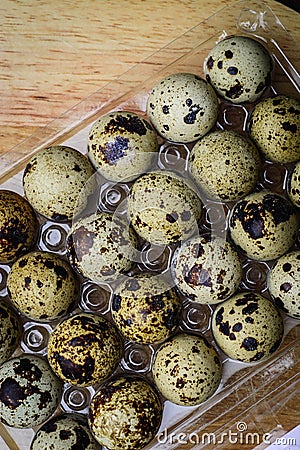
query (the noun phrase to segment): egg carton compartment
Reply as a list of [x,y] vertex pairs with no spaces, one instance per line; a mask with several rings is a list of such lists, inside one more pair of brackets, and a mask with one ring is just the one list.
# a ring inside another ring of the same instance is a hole
[[[120,88],[118,97],[110,97],[110,85],[92,96],[15,149],[8,162],[5,155],[0,160],[2,189],[11,189],[23,195],[22,179],[23,169],[30,156],[46,145],[59,144],[68,145],[86,154],[87,134],[93,122],[105,113],[115,110],[125,110],[135,112],[146,117],[146,104],[149,91],[164,76],[177,72],[193,72],[203,77],[203,61],[208,53],[220,39],[229,34],[241,34],[253,36],[264,43],[272,54],[275,64],[271,87],[262,97],[284,94],[299,96],[300,89],[296,67],[299,62],[299,50],[293,55],[286,55],[284,47],[285,39],[291,39],[268,7],[259,1],[241,2],[233,7],[226,8],[185,34],[151,57],[150,61],[164,61],[157,70],[150,66],[148,60],[126,73],[116,82]],[[159,395],[165,408],[160,432],[168,429],[168,437],[172,433],[213,430],[216,434],[229,427],[226,420],[227,407],[237,409],[236,417],[238,421],[241,406],[248,410],[259,399],[269,399],[272,392],[277,390],[282,377],[294,370],[298,363],[299,322],[282,313],[285,329],[283,342],[277,352],[265,361],[249,364],[232,360],[222,352],[214,342],[211,329],[211,317],[215,306],[198,304],[182,296],[182,310],[178,327],[175,333],[183,331],[204,336],[216,349],[221,359],[223,374],[221,384],[213,397],[199,406],[191,407],[177,406]],[[80,277],[80,293],[77,303],[70,313],[85,312],[102,315],[111,319],[110,309],[115,283],[97,283]],[[148,345],[138,344],[125,339],[123,357],[113,376],[120,373],[136,374],[153,382],[151,371],[155,352],[159,345]],[[100,177],[97,181],[97,188],[89,206],[94,210],[126,215],[126,199],[132,183],[113,183]],[[48,339],[54,328],[65,317],[48,322],[35,322],[21,315],[23,331],[22,339],[14,355],[32,353],[46,357]],[[168,245],[160,248],[139,239],[139,256],[130,273],[168,274],[176,246]],[[178,144],[165,141],[159,136],[159,152],[153,168],[175,172],[189,178],[187,162],[193,144]],[[39,236],[36,249],[54,253],[67,260],[65,241],[71,224],[47,220],[39,215]],[[201,195],[203,210],[199,224],[200,234],[214,232],[226,236],[228,232],[228,219],[233,203],[215,202]],[[269,298],[267,282],[267,274],[275,261],[254,261],[239,253],[243,266],[243,277],[238,290],[260,293]],[[234,105],[220,99],[219,114],[215,130],[233,130],[247,134],[249,120],[254,104]],[[293,164],[276,164],[264,160],[256,190],[267,189],[287,197],[287,184]],[[61,404],[55,413],[72,412],[86,415],[92,398],[99,385],[85,388],[64,383]],[[26,431],[25,441],[24,430],[6,428],[21,450],[27,450],[36,429]],[[0,264],[0,300],[10,303],[6,285],[10,264]],[[180,448],[180,442],[171,439],[164,443],[154,440],[146,449]],[[224,29],[219,29],[218,17],[228,15],[229,19]],[[294,248],[300,249],[300,233]],[[209,448],[205,443],[196,448]],[[183,448],[193,448],[190,444]]]

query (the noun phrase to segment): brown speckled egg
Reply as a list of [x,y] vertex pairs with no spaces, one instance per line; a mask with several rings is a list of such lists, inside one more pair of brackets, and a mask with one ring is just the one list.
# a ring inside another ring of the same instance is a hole
[[274,162],[285,163],[296,161],[300,159],[300,104],[299,100],[281,95],[273,98],[267,98],[258,103],[255,107],[252,113],[249,124],[249,131],[251,137],[263,154],[265,158]]
[[142,274],[138,275],[138,276],[127,278],[118,286],[113,297],[111,307],[112,316],[118,328],[126,338],[136,342],[147,344],[160,342],[168,337],[176,328],[179,322],[181,306],[181,302],[174,289],[171,289],[168,283],[161,278]]
[[140,450],[153,439],[160,425],[162,418],[162,406],[159,398],[153,387],[145,380],[134,377],[119,377],[103,384],[93,398],[90,406],[89,417],[89,422],[91,430],[98,442],[110,450]]
[[92,191],[94,180],[94,170],[87,157],[75,149],[65,146],[53,146],[39,151],[29,162],[24,170],[23,181],[25,196],[38,213],[50,219],[58,221],[68,221],[72,220],[73,216],[85,207],[87,203],[87,197]]
[[45,423],[37,432],[30,446],[30,450],[99,450],[99,446],[92,435],[84,416],[77,414],[64,414],[59,416],[54,417]]
[[247,138],[233,131],[216,131],[208,134],[195,144],[191,152],[189,160],[189,167],[191,174],[203,192],[210,198],[226,202],[238,200],[253,190],[257,182],[260,164],[260,160],[259,153],[255,145]]
[[0,364],[9,359],[14,352],[16,348],[19,343],[21,336],[21,324],[18,316],[16,312],[3,301],[1,301],[0,306]]
[[209,239],[203,236],[199,236],[188,240],[181,245],[175,253],[172,262],[172,272],[177,288],[188,298],[194,301],[204,304],[213,304],[223,301],[233,294],[237,289],[242,277],[242,267],[241,262],[237,253],[230,243],[220,238]]
[[243,36],[230,36],[217,43],[215,47],[209,53],[204,63],[204,71],[207,79],[215,89],[220,96],[234,103],[253,102],[258,99],[270,84],[273,67],[272,59],[266,48],[259,42],[249,37]]
[[280,315],[278,311],[271,301],[258,294],[250,292],[244,292],[236,295],[216,307],[212,319],[212,330],[215,341],[222,351],[231,358],[245,362],[255,362],[266,358],[273,354],[278,348],[282,340],[283,334],[283,323]]
[[135,233],[125,220],[112,214],[102,212],[80,219],[73,224],[67,237],[67,252],[71,265],[82,275],[96,282],[111,281],[115,280],[117,277],[130,269],[136,257],[136,248],[137,242]]
[[201,201],[196,193],[187,183],[184,179],[170,172],[153,172],[145,174],[135,181],[128,196],[128,205],[127,209],[128,217],[131,222],[134,229],[144,240],[154,244],[167,244],[185,239],[191,236],[197,228],[197,222],[200,218],[201,212]]
[[153,365],[153,375],[155,384],[163,396],[167,399],[176,404],[186,406],[191,406],[199,404],[205,401],[212,396],[217,389],[220,383],[222,374],[221,364],[217,352],[205,338],[189,334],[182,334],[173,337],[161,345],[156,353]]
[[290,199],[296,207],[300,208],[300,161],[295,164],[295,165],[289,177],[288,188],[287,186],[288,194]]
[[152,90],[148,98],[147,107],[147,115],[160,135],[169,141],[185,143],[195,141],[205,134],[214,126],[217,119],[218,109],[218,102],[217,97],[214,91],[208,83],[197,75],[189,73],[176,73],[163,78]]
[[48,358],[53,371],[64,381],[74,385],[87,386],[103,381],[111,375],[114,371],[121,358],[123,349],[120,337],[114,325],[103,317],[91,314],[81,313],[66,319],[56,327],[50,337],[48,344]]
[[35,320],[49,321],[60,317],[64,314],[74,305],[78,298],[78,282],[75,274],[67,261],[52,253],[37,251],[24,255],[14,263],[8,276],[7,285],[10,297],[16,308],[25,315]]
[[294,243],[298,232],[298,223],[296,215],[292,206],[284,197],[267,191],[253,193],[236,203],[231,211],[229,222],[229,228],[231,237],[234,243],[249,257],[256,260],[271,260],[280,256],[288,250]]
[[45,359],[31,354],[24,354],[19,357],[10,359],[0,366],[0,417],[2,421],[10,427],[21,428],[28,428],[38,426],[50,417],[58,406],[60,400],[62,389],[59,379],[54,375]]
[[36,240],[38,223],[33,209],[26,199],[17,193],[9,190],[0,190],[0,261],[4,263],[14,261],[20,256],[31,249],[34,245]]
[[287,314],[297,319],[300,319],[300,250],[294,251],[284,255],[277,260],[271,269],[268,274],[268,287],[272,298],[278,308],[279,308]]
[[145,172],[151,164],[153,157],[153,153],[158,152],[158,143],[156,134],[150,123],[135,113],[124,111],[115,111],[105,115],[95,122],[89,132],[88,141],[88,156],[94,167],[107,179],[118,182],[123,181],[131,181],[138,177],[141,173]]

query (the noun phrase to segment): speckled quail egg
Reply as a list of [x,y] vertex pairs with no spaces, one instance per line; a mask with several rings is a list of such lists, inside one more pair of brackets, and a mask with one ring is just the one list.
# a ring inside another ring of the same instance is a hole
[[276,305],[278,307],[287,314],[297,319],[300,319],[300,251],[298,250],[286,254],[279,258],[268,273],[268,286],[270,294]]
[[253,102],[258,99],[270,84],[273,67],[272,59],[267,49],[258,41],[246,36],[230,36],[217,43],[215,47],[209,53],[204,63],[204,71],[207,79],[215,89],[220,96],[234,103]]
[[24,170],[23,181],[25,196],[37,212],[50,219],[58,221],[69,221],[81,210],[85,208],[88,196],[92,191],[94,184],[94,170],[87,157],[75,149],[65,146],[53,146],[39,151],[29,162]]
[[202,204],[196,192],[188,185],[186,181],[173,173],[165,171],[166,172],[153,172],[145,174],[135,181],[128,196],[127,211],[128,217],[135,231],[145,240],[151,243],[161,245],[167,244],[185,239],[191,236],[197,228],[197,222],[200,218]]
[[7,361],[0,366],[0,416],[2,421],[9,426],[17,428],[28,428],[37,426],[46,420],[53,414],[59,403],[62,390],[60,381],[52,372],[46,360],[31,354],[24,354],[19,357],[13,358]]
[[283,334],[283,324],[282,319],[277,309],[272,302],[259,294],[252,292],[243,292],[234,296],[217,306],[213,314],[212,321],[212,329],[213,335],[217,344],[223,352],[231,358],[245,362],[255,362],[266,358],[273,354],[278,348],[282,340]]
[[258,103],[253,110],[249,123],[249,132],[251,137],[263,154],[265,158],[274,162],[285,163],[296,161],[300,159],[300,101],[282,95],[271,98],[267,98]]
[[161,277],[141,274],[136,276],[126,278],[116,289],[112,300],[111,309],[113,319],[116,325],[125,337],[133,341],[145,344],[156,343],[166,339],[176,328],[179,322],[179,318],[181,309],[181,302],[174,289],[171,289],[169,284]]
[[17,314],[8,304],[1,300],[0,307],[0,364],[9,359],[14,352],[20,340],[21,336],[21,324],[19,318]]
[[15,192],[7,190],[0,190],[0,261],[5,263],[14,261],[22,254],[28,251],[34,246],[37,236],[37,232],[38,222],[34,210],[25,198]]
[[295,164],[295,165],[289,177],[288,187],[287,188],[288,194],[290,199],[296,207],[300,208],[300,161]]
[[205,136],[195,144],[191,152],[189,160],[189,167],[191,174],[202,190],[207,196],[213,199],[224,201],[234,201],[240,199],[253,190],[257,182],[260,164],[260,159],[258,150],[254,144],[249,139],[242,135],[233,131],[214,131]]
[[158,143],[156,134],[150,123],[140,116],[134,113],[125,111],[115,111],[105,115],[95,122],[89,132],[88,141],[88,156],[94,167],[107,179],[114,181],[131,181],[138,177],[141,173],[145,172],[151,164],[153,158],[153,154],[158,151]]
[[31,444],[30,450],[99,450],[99,446],[92,435],[91,431],[89,429],[88,424],[84,417],[78,414],[64,414],[55,417],[46,422],[37,432]]
[[81,274],[85,277],[97,282],[106,281],[112,281],[131,268],[132,264],[136,257],[136,251],[137,239],[134,232],[124,219],[108,213],[101,212],[101,213],[91,215],[74,222],[67,236],[67,252],[71,265]]
[[288,250],[293,244],[296,238],[298,231],[298,223],[296,215],[292,206],[284,197],[267,191],[253,193],[236,203],[231,211],[229,219],[229,229],[231,237],[234,243],[249,257],[256,260],[271,260],[280,256]]
[[218,101],[215,92],[205,80],[194,74],[188,73],[175,73],[164,78],[153,88],[149,95],[147,105],[147,113],[150,120],[160,135],[169,141],[185,143],[195,141],[208,132],[216,123],[218,112]]
[[237,289],[242,277],[242,266],[238,254],[230,243],[218,237],[212,239],[203,236],[199,236],[188,240],[181,245],[174,254],[172,262],[172,272],[177,288],[188,298],[194,301],[204,304],[213,304],[223,301],[233,294]]
[[181,333],[169,339],[160,346],[156,353],[153,365],[153,375],[155,384],[163,396],[167,399],[176,404],[184,406],[191,406],[199,404],[205,401],[214,394],[220,384],[222,373],[221,364],[217,352],[205,338],[198,336],[189,334]]
[[103,384],[93,398],[90,406],[89,417],[89,422],[91,430],[98,442],[110,450],[129,450],[133,449],[140,450],[153,439],[160,425],[162,418],[162,406],[158,395],[155,390],[146,380],[135,377],[118,377]]
[[114,371],[121,358],[123,349],[120,337],[115,326],[103,317],[93,314],[81,313],[66,319],[55,328],[49,339],[48,346],[48,359],[53,370],[62,380],[71,384],[83,386],[88,386],[103,381],[111,375]]
[[37,251],[24,255],[15,262],[12,267],[7,279],[7,286],[10,297],[15,307],[25,315],[35,320],[41,320],[46,321],[55,319],[62,316],[74,305],[78,298],[78,282],[75,274],[67,261],[52,253]]

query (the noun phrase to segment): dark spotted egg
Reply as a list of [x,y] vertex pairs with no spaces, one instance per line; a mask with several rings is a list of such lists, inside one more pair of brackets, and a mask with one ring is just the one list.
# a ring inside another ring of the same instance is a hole
[[34,245],[36,240],[38,224],[36,216],[33,209],[26,199],[17,193],[9,190],[0,190],[0,261],[4,263],[16,261],[15,260],[20,256],[30,250]]
[[300,251],[298,250],[286,254],[279,258],[268,273],[268,286],[271,296],[277,307],[278,307],[287,314],[297,319],[300,319]]
[[172,271],[177,288],[188,298],[194,301],[204,304],[213,304],[223,301],[233,294],[237,289],[242,277],[242,266],[238,254],[230,243],[220,238],[208,239],[203,236],[199,236],[188,240],[183,243],[181,247],[175,252],[172,263]]
[[204,71],[207,79],[215,89],[220,96],[234,103],[253,102],[259,98],[270,84],[273,67],[272,59],[267,49],[258,41],[246,36],[230,36],[217,43],[215,47],[209,53],[204,63]]
[[141,173],[145,172],[151,164],[154,155],[158,150],[158,143],[155,131],[149,122],[135,113],[123,111],[117,111],[106,114],[94,123],[89,132],[88,141],[88,155],[90,160],[95,168],[100,173],[107,179],[118,182],[123,181],[131,181],[138,177]]
[[260,158],[258,150],[251,140],[235,131],[216,131],[209,133],[196,143],[192,149],[189,160],[189,167],[191,174],[203,192],[210,198],[226,202],[231,201],[235,201],[243,197],[253,190],[258,179],[260,164]]
[[73,216],[85,207],[87,203],[87,197],[92,191],[94,180],[93,175],[95,171],[89,161],[88,158],[75,149],[65,146],[53,146],[41,150],[31,159],[24,170],[23,181],[25,196],[37,212],[50,219],[58,221],[68,221],[72,220]]
[[145,344],[157,343],[166,339],[176,328],[179,322],[179,318],[181,309],[181,302],[174,289],[171,289],[168,283],[161,278],[143,274],[133,277],[127,277],[116,289],[112,302],[111,308],[112,316],[116,325],[125,337],[133,341]]
[[99,450],[99,446],[92,435],[92,434],[84,417],[78,414],[63,414],[52,418],[40,427],[35,435],[29,450]]
[[112,281],[119,277],[119,275],[129,270],[136,259],[136,251],[137,239],[133,230],[123,218],[109,213],[101,212],[80,219],[73,223],[67,237],[67,252],[70,263],[78,272],[85,277],[97,282]]
[[153,88],[149,95],[147,105],[147,113],[150,120],[160,135],[169,141],[185,143],[197,140],[211,129],[216,123],[218,112],[218,102],[217,97],[214,91],[208,83],[197,75],[189,73],[175,73],[164,78]]
[[284,197],[268,191],[262,191],[250,194],[243,199],[236,203],[231,211],[229,219],[229,229],[231,237],[236,246],[244,252],[249,257],[256,260],[271,260],[277,258],[286,252],[294,243],[297,235],[299,226],[295,212],[291,204]]
[[290,174],[287,188],[289,197],[290,199],[296,207],[300,208],[300,161],[298,161],[295,165]]
[[253,362],[262,360],[272,355],[278,348],[282,340],[283,334],[283,324],[282,319],[277,309],[271,301],[260,295],[252,292],[241,292],[217,306],[212,317],[212,330],[215,341],[222,351],[231,358],[245,362]]
[[89,414],[89,424],[92,432],[97,441],[108,449],[117,450],[140,450],[146,446],[154,437],[158,430],[162,419],[162,405],[156,390],[144,379],[133,377],[120,377],[110,380],[101,385],[91,402]]
[[21,335],[21,325],[20,320],[16,312],[5,302],[1,300],[0,307],[0,364],[7,360],[11,357],[20,341]]
[[249,131],[251,137],[263,154],[265,158],[274,162],[285,163],[296,161],[300,159],[300,104],[299,100],[281,95],[271,98],[267,98],[258,103],[255,107],[252,113],[249,124]]
[[14,263],[8,276],[7,285],[10,297],[16,308],[25,315],[35,320],[42,321],[47,321],[55,319],[65,314],[78,299],[78,282],[76,276],[68,262],[57,255],[48,252],[36,251],[24,255]]
[[53,373],[50,368],[46,359],[30,354],[24,354],[19,357],[10,359],[0,366],[0,416],[2,421],[9,426],[17,428],[28,428],[38,426],[50,417],[54,412],[58,406],[60,400],[62,389],[60,381]]
[[159,172],[151,172],[143,175],[135,181],[128,196],[127,211],[128,217],[134,229],[141,238],[151,243],[161,245],[178,242],[191,236],[197,229],[197,221],[200,219],[202,204],[197,194],[184,179],[173,173],[165,171]]
[[204,402],[214,394],[220,384],[222,373],[221,364],[217,352],[205,338],[194,335],[181,333],[171,338],[162,344],[158,349],[156,353],[152,369],[153,373],[154,381],[158,389],[166,399],[176,404],[184,406],[193,406]]
[[58,325],[56,327],[50,337],[48,344],[48,358],[53,371],[64,381],[74,385],[87,386],[103,381],[111,375],[120,361],[123,349],[121,340],[115,326],[103,317],[92,314],[81,313],[66,319]]

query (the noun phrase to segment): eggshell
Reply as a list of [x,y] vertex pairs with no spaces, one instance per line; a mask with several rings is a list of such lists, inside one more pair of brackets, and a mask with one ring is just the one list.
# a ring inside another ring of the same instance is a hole
[[147,114],[159,134],[169,141],[185,143],[195,141],[208,132],[216,123],[218,111],[218,102],[217,97],[214,91],[208,83],[197,75],[189,73],[175,73],[164,78],[155,85],[149,95],[147,105]]
[[89,421],[90,427],[97,441],[108,449],[115,450],[129,450],[133,449],[140,450],[153,439],[160,425],[162,417],[162,406],[159,398],[156,392],[150,384],[144,379],[133,377],[118,377],[103,384],[93,398],[90,406],[89,417]]
[[199,404],[205,401],[214,394],[220,383],[222,373],[220,360],[216,351],[207,340],[202,337],[189,334],[178,334],[165,342],[160,346],[156,353],[152,369],[155,384],[164,397],[176,404],[184,406],[191,406]]
[[300,208],[300,161],[295,164],[289,176],[288,185],[287,187],[288,193],[290,199],[296,207]]
[[212,319],[212,330],[214,338],[217,344],[225,354],[234,359],[249,363],[262,360],[272,355],[279,347],[283,337],[283,324],[282,319],[277,309],[271,301],[259,294],[251,292],[241,292],[222,303],[218,305],[214,312]]
[[11,357],[20,341],[21,337],[21,333],[22,329],[20,320],[17,314],[5,301],[1,301],[0,306],[0,365]]

